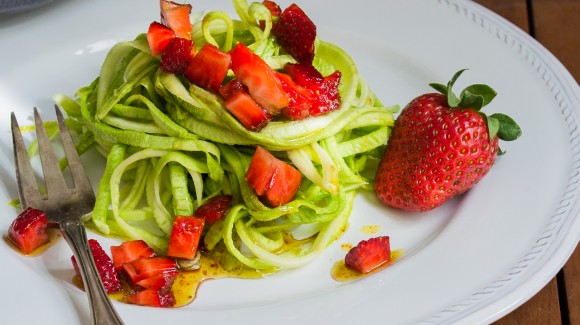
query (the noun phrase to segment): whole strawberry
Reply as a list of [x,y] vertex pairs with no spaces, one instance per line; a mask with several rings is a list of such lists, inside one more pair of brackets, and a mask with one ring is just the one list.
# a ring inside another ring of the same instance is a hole
[[389,206],[411,211],[427,211],[439,206],[449,199],[466,191],[486,175],[493,165],[500,150],[498,146],[498,139],[509,141],[517,139],[521,134],[521,129],[513,119],[506,115],[498,113],[488,116],[480,112],[481,108],[490,102],[497,93],[487,85],[479,84],[468,86],[458,98],[452,91],[452,86],[464,70],[459,70],[447,84],[429,84],[441,93],[424,94],[411,101],[403,110],[397,119],[376,173],[374,187],[375,192],[380,201]]

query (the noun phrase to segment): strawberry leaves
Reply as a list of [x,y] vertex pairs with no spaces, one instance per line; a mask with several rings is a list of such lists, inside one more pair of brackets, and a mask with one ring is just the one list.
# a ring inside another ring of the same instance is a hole
[[469,86],[462,91],[459,97],[458,97],[453,93],[452,88],[459,76],[468,69],[462,69],[456,73],[448,83],[447,85],[444,85],[436,83],[432,83],[429,85],[447,97],[449,107],[453,108],[457,107],[466,108],[470,108],[478,111],[494,99],[497,94],[496,91],[487,85],[483,84],[476,84]]
[[457,107],[470,107],[479,110],[493,100],[497,94],[492,88],[484,84],[476,84],[466,87],[462,92],[460,96],[460,101]]
[[433,88],[445,96],[446,96],[449,107],[458,109],[467,108],[475,110],[483,117],[487,124],[490,142],[497,136],[500,140],[511,141],[515,140],[520,136],[522,132],[520,127],[512,118],[505,114],[497,113],[488,116],[484,113],[480,112],[481,109],[492,101],[496,97],[497,93],[494,89],[484,84],[476,84],[468,86],[461,92],[458,98],[452,90],[452,88],[458,78],[466,69],[462,69],[457,72],[446,85],[435,83],[428,84]]
[[494,113],[489,118],[493,119],[498,121],[498,127],[497,134],[499,138],[505,141],[511,141],[515,140],[520,136],[522,132],[519,126],[510,116],[500,113]]

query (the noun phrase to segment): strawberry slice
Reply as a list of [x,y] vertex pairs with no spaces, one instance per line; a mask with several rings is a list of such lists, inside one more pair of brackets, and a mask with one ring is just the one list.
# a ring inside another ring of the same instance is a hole
[[129,303],[143,306],[156,307],[161,307],[165,308],[174,306],[176,302],[173,293],[169,290],[161,290],[147,289],[129,295],[124,298]]
[[203,45],[199,52],[191,61],[185,70],[184,75],[190,82],[200,87],[216,92],[224,80],[231,65],[231,58],[229,54],[222,51],[214,45],[208,43]]
[[271,182],[271,186],[265,194],[264,200],[271,206],[276,207],[280,206],[289,202],[295,197],[300,185],[302,177],[299,171],[288,164],[282,162],[272,177]]
[[203,229],[206,221],[202,218],[187,216],[176,216],[173,223],[173,227],[171,232],[167,251],[167,255],[173,257],[178,258],[189,259],[191,260],[195,258]]
[[184,38],[176,37],[169,41],[161,57],[160,68],[164,72],[176,74],[182,74],[186,69],[192,60],[192,59],[195,54],[195,49],[193,41]]
[[163,53],[169,41],[175,37],[175,33],[171,29],[160,23],[156,22],[152,22],[149,27],[147,34],[147,38],[151,53],[153,56],[157,56]]
[[233,197],[230,195],[223,194],[221,195],[217,195],[211,198],[204,203],[195,211],[194,216],[199,218],[203,218],[208,226],[212,225],[216,222],[222,219],[226,213],[230,208]]
[[177,268],[175,271],[170,271],[158,274],[139,281],[135,284],[145,289],[160,290],[170,290],[178,274]]
[[218,91],[225,100],[224,105],[229,112],[233,115],[243,124],[245,128],[251,131],[258,131],[267,125],[272,118],[270,114],[259,106],[251,97],[248,92],[248,88],[241,83],[236,77],[224,85],[221,86]]
[[[290,63],[285,65],[284,69],[296,84],[303,87],[310,95],[310,106],[308,115],[313,116],[320,115],[338,109],[341,103],[339,88],[341,77],[341,72],[337,70],[333,73],[325,77],[311,65],[299,64],[292,64]],[[296,107],[291,104],[285,111],[291,119],[296,115],[295,111],[299,111],[303,106]],[[287,89],[291,97],[291,103],[294,98],[291,91]]]
[[[94,239],[89,239],[88,244],[98,271],[102,282],[108,294],[120,291],[122,288],[121,283],[115,270],[111,258],[106,253],[98,241]],[[78,264],[75,257],[71,255],[71,261],[77,278],[82,282],[82,278]]]
[[191,4],[180,4],[172,1],[162,0],[160,1],[161,17],[161,23],[169,28],[175,32],[176,37],[179,37],[187,39],[191,39],[192,25],[190,20],[190,16],[192,8]]
[[148,246],[146,242],[142,240],[132,240],[130,241],[126,241],[122,243],[118,246],[112,246],[110,247],[112,259],[115,270],[119,271],[123,269],[123,264],[130,263],[140,258],[145,257],[153,257],[157,255],[152,248]]
[[230,52],[232,63],[231,68],[239,81],[248,88],[249,93],[256,103],[271,114],[275,115],[279,113],[281,109],[287,106],[289,102],[289,98],[283,88],[279,79],[277,78],[276,73],[267,63],[254,53],[242,43],[238,43]]
[[8,237],[24,254],[28,254],[39,248],[47,243],[49,239],[47,231],[48,220],[47,216],[43,211],[29,207],[28,207],[12,222],[8,230]]
[[[280,7],[276,2],[268,0],[264,0],[262,3],[270,12],[272,16],[272,21],[274,25],[276,24],[278,20],[282,13],[282,11]],[[265,22],[261,19],[259,23],[261,29],[265,29]]]
[[159,274],[175,272],[177,270],[177,266],[176,262],[173,258],[167,257],[161,257],[152,257],[140,258],[130,263],[123,264],[123,268],[126,273],[133,284],[135,284],[142,280]]
[[274,156],[261,146],[258,146],[253,156],[249,167],[245,177],[248,184],[255,192],[258,196],[262,196],[267,192],[271,185],[272,176],[275,174],[278,167],[277,160]]
[[386,236],[380,236],[361,241],[345,255],[345,265],[361,273],[367,273],[380,266],[391,261],[390,237]]
[[289,96],[290,100],[288,107],[282,109],[282,114],[293,120],[300,120],[309,117],[312,106],[313,107],[314,97],[311,91],[302,86],[298,85],[288,74],[278,73],[278,77],[282,83],[283,88]]
[[224,105],[228,111],[234,115],[244,126],[248,130],[257,132],[267,125],[272,118],[272,116],[265,110],[260,107],[246,91],[238,91],[230,96],[224,103]]
[[288,164],[277,158],[265,149],[258,145],[245,176],[247,183],[255,192],[259,196],[268,204],[274,207],[282,205],[291,201],[297,193],[302,177],[299,171]]
[[280,7],[276,2],[268,0],[264,0],[262,3],[270,12],[273,18],[273,20],[277,20],[282,14],[282,11]]
[[313,92],[319,94],[317,98],[316,103],[310,112],[312,117],[313,116],[333,111],[339,108],[341,104],[341,100],[339,92],[339,86],[342,75],[340,71],[335,71],[335,72],[325,77],[324,78],[321,83],[317,84],[315,87],[311,88]]
[[295,64],[289,63],[284,66],[285,71],[296,83],[305,87],[314,87],[323,82],[324,78],[320,72],[315,68],[311,65],[303,64]]
[[238,79],[234,78],[228,82],[220,87],[218,91],[221,96],[225,99],[229,98],[239,91],[243,91],[247,93],[248,91],[247,87],[242,84]]
[[316,36],[316,26],[298,5],[293,4],[284,10],[278,21],[275,25],[272,32],[283,49],[300,63],[304,64],[311,65],[315,54],[315,47],[314,43]]

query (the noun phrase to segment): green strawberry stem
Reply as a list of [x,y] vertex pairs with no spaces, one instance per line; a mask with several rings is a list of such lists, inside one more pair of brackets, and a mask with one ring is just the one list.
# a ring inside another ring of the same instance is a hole
[[499,139],[506,141],[512,141],[517,139],[522,133],[520,126],[512,118],[505,114],[497,113],[488,116],[480,111],[485,106],[490,103],[497,94],[495,90],[487,85],[483,84],[477,84],[471,85],[465,88],[458,97],[452,92],[452,87],[461,74],[468,69],[462,69],[457,72],[446,85],[435,83],[428,84],[446,97],[450,108],[467,108],[475,110],[483,117],[487,124],[490,142],[497,135]]

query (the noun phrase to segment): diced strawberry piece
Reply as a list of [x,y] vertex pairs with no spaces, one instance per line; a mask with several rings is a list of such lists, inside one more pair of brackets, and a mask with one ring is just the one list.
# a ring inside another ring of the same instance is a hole
[[339,90],[339,86],[342,75],[340,71],[335,71],[335,72],[325,77],[322,82],[314,91],[319,94],[316,103],[311,111],[311,116],[314,116],[336,110],[340,107],[341,101]]
[[190,4],[180,4],[172,1],[162,0],[160,1],[161,17],[161,23],[169,28],[174,31],[176,36],[187,39],[191,39],[192,26],[190,18],[192,7]]
[[197,253],[198,246],[200,241],[205,222],[206,221],[202,218],[187,216],[175,216],[167,250],[167,255],[175,258],[194,259]]
[[274,19],[276,19],[280,17],[282,13],[282,11],[280,7],[276,2],[268,0],[264,0],[262,3],[271,13]]
[[[264,0],[262,3],[270,12],[272,16],[272,21],[275,25],[282,13],[282,11],[280,7],[276,2],[268,0]],[[259,23],[261,28],[264,29],[265,25],[264,21],[261,20]]]
[[124,299],[129,303],[143,306],[156,307],[170,307],[174,306],[176,302],[173,293],[169,290],[161,290],[148,289],[128,295]]
[[324,78],[323,76],[314,66],[305,64],[295,64],[289,63],[284,66],[285,71],[297,84],[307,87],[312,87],[316,86],[322,82]]
[[348,267],[363,273],[367,273],[380,266],[391,261],[390,237],[386,236],[380,236],[361,241],[345,255],[345,265]]
[[[88,244],[101,279],[107,293],[112,293],[120,291],[122,287],[118,275],[113,266],[112,260],[106,253],[98,241],[94,239],[89,239]],[[75,257],[71,255],[71,261],[77,277],[82,283],[82,279],[79,267]]]
[[324,77],[312,65],[298,64],[286,64],[284,69],[297,84],[305,88],[311,95],[311,106],[309,110],[309,115],[314,116],[326,113],[338,109],[341,103],[339,91],[339,86],[341,78],[341,72],[338,70],[328,76]]
[[182,38],[176,37],[169,41],[161,57],[160,68],[164,72],[176,74],[183,74],[191,61],[195,53],[195,49],[193,41]]
[[294,198],[299,188],[302,177],[298,170],[274,156],[262,147],[258,146],[247,171],[245,177],[248,184],[256,193],[270,205],[276,207],[289,202]]
[[275,26],[272,32],[283,49],[300,63],[304,64],[311,65],[315,54],[315,47],[314,43],[316,36],[316,26],[297,4],[293,4],[286,8],[283,12]]
[[216,92],[224,80],[231,65],[231,58],[229,54],[222,51],[214,45],[207,43],[200,50],[191,61],[184,73],[185,76],[189,81],[198,86]]
[[152,248],[148,246],[146,242],[142,240],[132,240],[130,241],[126,241],[122,243],[118,246],[112,246],[110,247],[113,264],[115,269],[119,271],[123,269],[123,264],[130,263],[140,258],[147,257],[153,257],[157,255]]
[[154,22],[150,24],[147,34],[147,38],[151,53],[153,56],[157,56],[163,53],[169,41],[175,37],[175,33],[169,28],[157,22]]
[[250,95],[245,91],[238,91],[230,96],[224,103],[227,110],[231,113],[243,124],[245,128],[251,131],[258,131],[265,127],[272,118],[270,114],[256,103]]
[[237,79],[248,88],[249,93],[256,103],[271,114],[275,115],[279,113],[281,109],[287,106],[289,102],[289,98],[284,90],[280,81],[277,77],[275,71],[262,59],[243,44],[239,42],[230,52],[232,63],[231,67]]
[[278,166],[276,162],[278,159],[273,156],[272,154],[262,147],[258,146],[253,156],[249,167],[245,177],[250,187],[254,189],[255,193],[259,196],[264,195],[271,186],[272,175],[274,175]]
[[282,162],[272,177],[271,184],[263,199],[271,206],[276,207],[292,201],[298,191],[302,177],[299,171],[288,164]]
[[247,87],[242,84],[238,79],[234,78],[228,82],[220,87],[218,91],[221,96],[226,100],[236,93],[242,91],[247,93],[248,91]]
[[178,270],[177,269],[174,271],[161,273],[137,282],[136,285],[137,285],[146,289],[161,290],[170,290],[178,274]]
[[232,199],[232,195],[221,194],[223,195],[217,195],[213,197],[208,200],[203,204],[195,211],[194,216],[205,219],[205,223],[209,226],[222,219],[231,206]]
[[8,230],[8,237],[24,254],[28,254],[40,247],[46,244],[49,240],[47,230],[48,219],[46,214],[40,210],[28,207],[13,221]]
[[290,99],[288,107],[282,109],[283,114],[293,120],[300,120],[310,116],[310,111],[313,105],[313,96],[310,91],[294,82],[290,76],[286,74],[278,73],[278,77],[282,83],[283,87]]
[[126,273],[133,284],[137,283],[142,280],[162,273],[169,273],[177,271],[177,266],[176,262],[173,258],[167,257],[149,257],[147,258],[140,258],[130,263],[123,264],[123,268]]

